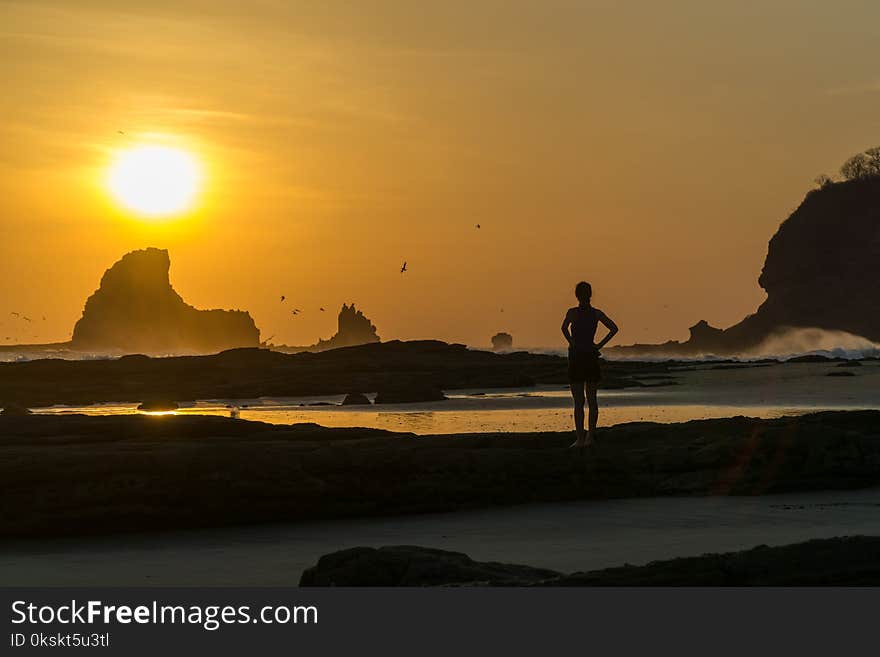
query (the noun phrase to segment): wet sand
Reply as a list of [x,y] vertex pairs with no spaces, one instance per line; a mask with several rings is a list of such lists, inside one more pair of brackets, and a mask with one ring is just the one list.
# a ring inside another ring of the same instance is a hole
[[816,538],[849,535],[880,535],[880,487],[858,491],[818,492],[750,497],[666,498],[542,504],[484,510],[284,525],[273,525],[77,539],[6,541],[0,551],[0,580],[9,586],[113,585],[296,585],[303,570],[313,565],[322,554],[357,545],[373,546],[411,544],[464,552],[476,560],[526,564],[566,572],[604,568],[630,563],[638,566],[653,560],[745,549],[761,544],[780,545]]

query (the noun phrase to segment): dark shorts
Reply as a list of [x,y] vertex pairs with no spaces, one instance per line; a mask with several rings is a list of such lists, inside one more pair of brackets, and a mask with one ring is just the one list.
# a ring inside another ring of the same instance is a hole
[[568,374],[570,382],[598,382],[601,378],[599,354],[598,350],[578,351],[569,348],[568,361]]

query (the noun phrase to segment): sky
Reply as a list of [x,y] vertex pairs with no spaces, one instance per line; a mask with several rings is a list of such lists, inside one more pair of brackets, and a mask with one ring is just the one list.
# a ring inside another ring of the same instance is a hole
[[[765,297],[757,282],[769,239],[822,173],[833,174],[847,157],[880,142],[880,8],[876,1],[779,0],[697,1],[451,0],[429,3],[403,1],[189,0],[0,0],[0,341],[65,341],[105,269],[128,251],[153,245],[170,250],[173,287],[195,307],[249,309],[264,337],[276,343],[309,344],[334,333],[336,309],[353,301],[375,322],[383,339],[432,338],[483,346],[497,330],[511,332],[518,346],[560,346],[559,324],[581,278],[594,286],[594,303],[620,324],[620,344],[681,339],[700,318],[724,328],[752,312]],[[107,167],[121,153],[154,142],[182,149],[202,163],[203,183],[193,208],[162,220],[146,219],[120,205],[107,190]],[[24,324],[12,312],[47,319]]]

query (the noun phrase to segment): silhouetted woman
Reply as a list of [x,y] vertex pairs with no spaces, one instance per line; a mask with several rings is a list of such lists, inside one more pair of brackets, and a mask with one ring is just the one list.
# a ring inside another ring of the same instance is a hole
[[[599,350],[607,344],[619,330],[616,324],[600,310],[591,306],[592,287],[589,283],[582,281],[576,285],[575,294],[578,300],[578,306],[568,309],[561,327],[562,332],[569,344],[568,356],[569,362],[568,372],[574,405],[574,413],[576,440],[571,447],[584,447],[593,444],[598,418],[597,387],[601,376],[599,358]],[[608,329],[608,333],[599,343],[595,342],[597,327],[600,322]],[[588,432],[584,432],[584,405],[585,399],[589,407]]]

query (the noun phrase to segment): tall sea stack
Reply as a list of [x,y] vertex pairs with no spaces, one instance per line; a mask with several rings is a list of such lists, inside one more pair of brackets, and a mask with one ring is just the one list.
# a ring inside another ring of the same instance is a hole
[[109,350],[154,354],[175,353],[213,353],[234,347],[259,346],[259,331],[248,312],[236,310],[199,310],[187,304],[171,286],[169,277],[170,259],[167,250],[148,248],[128,253],[104,273],[99,287],[86,302],[82,316],[75,325],[71,345],[74,349]]

